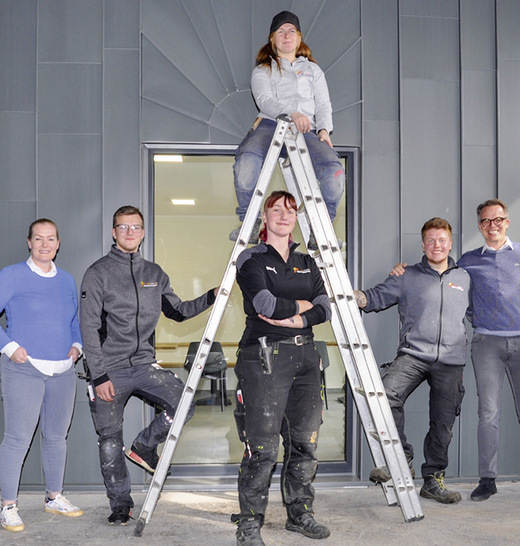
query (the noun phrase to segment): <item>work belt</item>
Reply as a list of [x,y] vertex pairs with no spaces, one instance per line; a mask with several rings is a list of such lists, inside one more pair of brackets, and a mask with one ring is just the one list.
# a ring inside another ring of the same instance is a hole
[[283,340],[278,340],[277,343],[282,344],[289,344],[299,346],[311,343],[313,343],[313,336],[309,336],[297,335],[297,336],[281,339]]

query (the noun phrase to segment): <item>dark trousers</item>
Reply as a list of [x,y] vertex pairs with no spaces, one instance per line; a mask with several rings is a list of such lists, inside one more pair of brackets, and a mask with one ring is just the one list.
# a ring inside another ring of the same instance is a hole
[[[179,401],[185,386],[174,373],[149,365],[137,366],[110,371],[109,375],[116,392],[113,403],[97,399],[90,403],[91,414],[98,437],[99,452],[101,469],[111,508],[118,506],[134,506],[131,494],[131,484],[124,454],[123,431],[123,418],[124,408],[131,395],[137,395],[165,409],[148,426],[139,433],[133,442],[142,444],[145,448],[154,449],[166,439]],[[193,416],[193,405],[188,417]]]
[[405,426],[404,404],[408,397],[423,381],[427,381],[430,387],[429,407],[430,415],[430,427],[424,441],[424,452],[425,462],[421,467],[422,476],[425,477],[438,471],[445,470],[448,464],[448,450],[452,435],[452,431],[456,416],[460,414],[461,405],[464,394],[464,388],[462,382],[463,366],[449,365],[436,362],[425,362],[406,354],[401,354],[391,363],[383,366],[381,373],[383,383],[405,454],[409,457],[413,457],[413,446],[407,442],[404,430]]
[[322,402],[319,364],[320,360],[318,352],[312,343],[301,346],[281,344],[273,344],[274,349],[272,373],[263,373],[258,346],[248,347],[240,352],[235,371],[238,378],[237,393],[237,405],[235,413],[239,435],[246,446],[238,480],[238,487],[241,518],[256,516],[262,523],[268,501],[268,492],[278,453],[280,433],[283,440],[284,456],[281,478],[282,497],[289,516],[295,518],[307,511],[311,512],[315,493],[312,483],[317,467],[315,454],[322,415]]

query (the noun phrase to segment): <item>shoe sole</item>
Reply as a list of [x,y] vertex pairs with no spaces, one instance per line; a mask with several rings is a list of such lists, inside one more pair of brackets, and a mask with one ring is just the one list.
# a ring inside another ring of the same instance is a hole
[[66,512],[55,509],[44,507],[44,511],[48,513],[50,513],[62,515],[68,517],[79,517],[83,515],[85,513],[81,510],[79,510],[71,512]]
[[20,524],[22,525],[12,526],[6,525],[2,525],[2,529],[3,528],[8,531],[13,532],[20,532],[24,530],[24,524]]
[[421,489],[420,492],[420,496],[424,498],[431,499],[444,504],[454,504],[459,502],[463,499],[462,498],[460,494],[458,494],[458,499],[456,496],[451,498],[445,497],[440,497],[427,492]]
[[316,539],[324,539],[329,537],[330,535],[330,530],[327,531],[329,532],[325,532],[322,534],[318,535],[307,532],[302,528],[296,525],[287,522],[285,527],[288,531],[300,533],[309,538]]
[[470,497],[472,501],[480,502],[483,501],[488,500],[492,495],[496,494],[496,491],[492,493],[489,493],[489,495],[483,495],[485,496],[480,495],[475,497],[472,496]]
[[125,452],[126,457],[136,464],[140,466],[149,472],[153,474],[155,473],[155,469],[154,469],[140,457],[134,452],[130,449],[127,449]]

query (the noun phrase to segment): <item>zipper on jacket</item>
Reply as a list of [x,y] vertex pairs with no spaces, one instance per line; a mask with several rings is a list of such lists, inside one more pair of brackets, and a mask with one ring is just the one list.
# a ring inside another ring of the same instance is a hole
[[443,314],[442,315],[443,307],[443,283],[444,271],[440,276],[440,288],[441,292],[439,316],[439,330],[437,344],[437,354],[434,362],[438,362],[440,355],[440,344],[442,337],[443,324],[442,320]]
[[134,366],[132,362],[132,357],[138,352],[140,344],[139,330],[138,326],[139,308],[139,294],[137,284],[135,279],[133,267],[134,261],[133,262],[134,253],[130,253],[130,262],[131,276],[133,281],[136,298],[136,307],[135,324],[137,344],[134,353],[129,357],[130,365]]

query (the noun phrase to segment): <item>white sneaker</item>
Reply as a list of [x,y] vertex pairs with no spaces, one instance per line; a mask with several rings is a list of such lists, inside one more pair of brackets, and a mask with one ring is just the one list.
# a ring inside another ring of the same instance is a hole
[[46,498],[45,501],[44,508],[45,512],[59,514],[70,517],[77,517],[82,516],[84,512],[80,509],[69,502],[62,494],[58,494],[54,499]]
[[24,525],[18,513],[18,508],[17,504],[8,504],[10,505],[3,506],[0,512],[0,523],[2,527],[8,531],[15,532],[24,531]]

